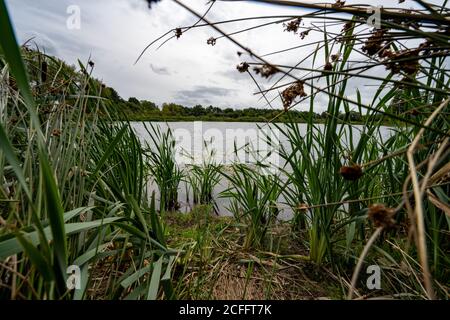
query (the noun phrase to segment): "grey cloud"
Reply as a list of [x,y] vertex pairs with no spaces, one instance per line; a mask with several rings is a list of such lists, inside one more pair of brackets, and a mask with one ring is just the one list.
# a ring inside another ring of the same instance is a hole
[[172,73],[167,69],[169,68],[163,67],[159,67],[155,66],[152,64],[150,64],[150,68],[151,68],[153,72],[159,75],[169,75]]
[[248,78],[248,74],[244,73],[240,73],[237,69],[228,69],[219,73],[221,75],[227,79],[232,79],[235,81],[246,81]]
[[[154,50],[164,39],[148,50],[137,65],[132,65],[142,49],[153,40],[173,28],[190,25],[199,19],[171,1],[159,1],[149,9],[145,0],[6,0],[17,33],[21,42],[26,41],[31,34],[37,36],[34,40],[50,54],[54,54],[70,64],[76,64],[78,58],[84,62],[90,57],[96,62],[95,76],[116,89],[123,98],[133,96],[159,103],[172,101],[184,104],[208,103],[223,107],[260,107],[266,104],[260,95],[254,95],[258,88],[248,75],[238,73],[234,66],[243,61],[255,61],[245,54],[238,58],[236,52],[240,49],[225,39],[221,39],[215,47],[206,47],[206,39],[218,33],[210,28],[193,28],[180,38],[168,42],[158,50]],[[292,35],[282,31],[281,25],[235,35],[235,39],[255,52],[262,54],[304,43]],[[217,21],[248,16],[284,14],[292,12],[285,8],[244,2],[217,1],[207,17],[212,21]],[[266,57],[269,62],[284,65],[295,64],[308,53],[309,47]],[[373,94],[373,88],[366,79],[357,79],[348,83],[348,96],[353,98],[357,87],[361,91],[364,103]],[[81,30],[70,30],[66,29],[67,5],[80,5],[81,13]],[[223,31],[229,33],[255,25],[253,21],[242,21],[238,23],[220,25]],[[208,7],[205,0],[188,0],[189,5],[197,12],[205,12]],[[326,59],[321,51],[314,65],[309,59],[301,65],[310,68],[320,68]],[[268,80],[254,76],[260,86],[267,89],[279,79],[279,74]],[[317,109],[325,108],[328,100],[318,97]],[[322,40],[315,33],[311,33],[307,41]],[[299,70],[292,73],[299,77],[307,76],[307,72]],[[268,94],[269,99],[277,96],[278,90]],[[374,74],[383,77],[387,71],[381,70]],[[301,104],[298,108],[309,109],[308,104]],[[323,88],[326,83],[314,82]],[[358,0],[348,0],[349,4]]]
[[188,102],[192,104],[199,103],[214,103],[218,101],[218,100],[223,101],[223,98],[235,94],[236,90],[217,87],[197,86],[192,89],[188,90],[183,90],[179,91],[176,95],[176,99],[181,102],[184,101]]

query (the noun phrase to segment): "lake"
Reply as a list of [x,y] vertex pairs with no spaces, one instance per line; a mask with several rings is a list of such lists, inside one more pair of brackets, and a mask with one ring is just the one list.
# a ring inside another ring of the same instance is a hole
[[[131,122],[131,125],[143,144],[151,143],[151,137],[145,126],[151,131],[150,124],[157,125],[163,132],[170,128],[176,141],[176,160],[182,169],[193,163],[201,164],[205,159],[226,165],[234,163],[254,163],[259,160],[269,166],[269,173],[276,173],[278,167],[284,165],[276,152],[280,145],[286,146],[289,151],[287,140],[273,125],[269,126],[263,123],[233,122],[171,122],[167,123],[161,122],[151,123]],[[230,215],[229,207],[229,200],[219,198],[219,193],[228,188],[228,182],[222,178],[214,193],[220,215]],[[182,182],[179,189],[179,200],[181,207],[180,211],[189,212],[192,208],[192,204],[186,201],[189,193],[186,183]],[[354,125],[352,140],[356,144],[364,127],[360,125]],[[279,219],[287,220],[292,217],[291,209],[282,209]],[[380,143],[391,135],[390,129],[385,127],[381,129]],[[300,133],[305,135],[307,131],[307,124],[298,124]],[[149,180],[149,188],[150,192],[157,189],[153,182]],[[342,138],[346,144],[350,141],[346,130]],[[325,126],[321,124],[316,124],[319,130]],[[267,143],[269,137],[272,143]],[[285,125],[281,125],[282,130]]]

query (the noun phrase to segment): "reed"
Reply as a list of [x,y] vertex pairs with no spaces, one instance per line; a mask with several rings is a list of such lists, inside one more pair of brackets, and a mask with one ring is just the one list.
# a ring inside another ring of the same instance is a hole
[[246,249],[263,246],[266,234],[270,225],[273,223],[277,216],[278,212],[272,205],[277,202],[279,194],[279,186],[277,177],[273,176],[269,177],[262,176],[260,171],[243,164],[234,164],[231,168],[231,173],[222,172],[231,185],[228,189],[221,193],[221,197],[226,197],[231,199],[234,205],[230,209],[233,213],[237,221],[244,223],[246,236],[243,247]]
[[178,197],[178,191],[179,185],[184,175],[183,171],[179,167],[176,161],[175,148],[175,141],[170,128],[165,132],[161,131],[160,127],[154,124],[150,124],[150,129],[145,123],[144,125],[151,138],[150,143],[146,142],[147,146],[145,153],[148,160],[148,169],[151,177],[156,183],[158,187],[160,196],[160,211],[175,210],[179,208]]
[[[4,2],[0,1],[1,28],[2,32],[0,60],[1,75],[0,82],[0,179],[2,183],[0,190],[0,277],[2,281],[0,292],[1,299],[81,299],[126,297],[155,299],[163,294],[170,296],[171,285],[163,275],[169,275],[173,262],[173,252],[165,246],[161,223],[156,215],[154,198],[150,204],[147,199],[144,180],[145,165],[142,158],[143,150],[128,122],[117,123],[111,120],[110,114],[116,112],[107,99],[102,98],[102,85],[90,76],[90,68],[79,62],[79,73],[62,62],[41,52],[18,47]],[[103,277],[101,288],[96,293],[91,289],[97,285],[99,277]]]
[[[215,160],[215,150],[210,148],[209,144],[205,140],[204,145],[207,153],[204,157],[203,155],[200,164],[196,163],[195,158],[192,158],[192,164],[187,167],[188,172],[186,176],[186,183],[188,183],[192,191],[192,201],[194,205],[212,205],[217,213],[219,209],[214,198],[214,191],[220,182],[220,173],[222,170],[222,165],[217,163]],[[189,189],[187,194],[189,195]],[[189,196],[187,201],[189,202]]]
[[[193,28],[210,27],[220,34],[214,41],[228,39],[253,58],[238,67],[256,83],[261,100],[270,105],[279,105],[279,114],[266,122],[268,126],[283,114],[289,121],[269,126],[281,134],[281,144],[266,140],[281,157],[276,173],[269,174],[263,164],[234,163],[230,166],[221,166],[209,158],[181,170],[176,160],[176,143],[170,129],[163,131],[156,125],[145,126],[151,140],[142,144],[128,121],[114,122],[119,112],[107,97],[100,82],[91,77],[93,63],[80,63],[75,69],[39,51],[18,47],[4,1],[0,0],[0,207],[0,299],[155,299],[232,297],[237,298],[302,298],[307,294],[299,289],[317,282],[331,287],[327,295],[339,298],[393,297],[407,299],[448,299],[449,259],[448,255],[450,172],[449,88],[448,59],[450,55],[447,0],[441,6],[415,0],[424,9],[405,12],[391,8],[383,9],[380,29],[369,29],[366,25],[368,14],[364,6],[346,6],[339,2],[327,6],[288,1],[259,1],[273,5],[318,9],[285,16],[250,17],[212,23],[180,1],[174,0],[199,18],[197,24],[176,30],[179,37]],[[311,32],[321,34],[323,40],[276,50],[260,56],[236,40],[232,35],[271,26],[279,28],[284,21],[283,30],[303,40]],[[225,179],[230,187],[218,196],[230,200],[231,218],[213,217],[212,208],[219,211],[213,194],[221,179]],[[370,291],[360,276],[367,265],[379,265],[383,275],[382,290]],[[192,189],[194,210],[186,215],[177,212],[179,185],[184,180]],[[272,56],[300,48],[310,48],[295,66],[269,62]],[[221,29],[221,25],[263,19],[272,20],[228,34]],[[305,132],[288,111],[302,102],[309,103],[309,114],[304,114]],[[316,123],[314,117],[319,101],[325,101],[327,118],[323,124]],[[74,279],[69,266],[80,267],[80,287],[72,291],[66,284]],[[376,88],[370,100],[360,89],[360,81],[370,81]],[[278,219],[282,210],[291,210],[294,218],[285,224]],[[321,21],[310,25],[307,33],[301,32],[299,21]],[[352,125],[352,116],[364,118],[363,126]],[[259,76],[271,81],[269,87],[258,85]],[[149,179],[156,183],[160,198],[150,189]],[[341,33],[333,32],[332,25],[342,25]],[[321,293],[321,288],[307,288]]]

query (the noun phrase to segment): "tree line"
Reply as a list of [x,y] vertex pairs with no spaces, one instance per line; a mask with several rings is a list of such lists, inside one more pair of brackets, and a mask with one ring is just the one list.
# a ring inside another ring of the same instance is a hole
[[343,112],[337,115],[331,115],[326,112],[318,113],[307,111],[290,110],[285,113],[278,109],[260,109],[251,107],[242,109],[226,108],[220,108],[212,105],[206,106],[198,104],[194,106],[190,107],[171,102],[163,104],[159,106],[154,102],[146,100],[140,100],[132,96],[128,100],[122,99],[114,89],[107,87],[104,92],[104,96],[110,99],[126,118],[133,121],[220,121],[263,122],[273,120],[280,122],[286,121],[289,117],[296,121],[301,122],[310,117],[319,122],[333,116],[343,121],[359,122],[363,121],[364,116],[358,112],[354,111]]

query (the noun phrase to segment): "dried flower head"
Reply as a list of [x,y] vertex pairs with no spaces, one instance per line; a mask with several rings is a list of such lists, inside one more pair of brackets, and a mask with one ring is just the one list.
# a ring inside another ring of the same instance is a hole
[[361,167],[359,165],[355,164],[356,165],[348,166],[342,166],[340,169],[340,173],[342,177],[346,180],[355,181],[359,179],[363,175],[363,171]]
[[396,222],[394,218],[395,212],[395,210],[391,208],[387,208],[385,205],[381,204],[373,204],[373,205],[369,207],[368,214],[369,217],[373,222],[376,227],[382,227],[386,229],[387,229],[391,228],[395,226]]
[[296,19],[288,22],[289,23],[283,23],[284,31],[290,32],[297,33],[301,23],[302,19],[300,17]]
[[385,63],[386,69],[396,74],[403,72],[409,75],[413,75],[418,71],[420,67],[419,58],[419,53],[420,49],[416,49],[412,50],[402,50],[398,52],[389,54],[389,58]]
[[242,73],[245,72],[247,72],[249,68],[249,64],[246,62],[242,62],[241,64],[237,65],[237,70]]
[[207,41],[207,44],[210,45],[214,46],[216,43],[216,39],[214,37],[210,37]]
[[151,9],[152,2],[153,3],[155,3],[161,1],[159,0],[146,0],[148,4],[149,9]]
[[270,78],[270,77],[278,72],[278,69],[275,67],[269,64],[264,64],[263,66],[259,67],[255,67],[254,70],[257,73],[255,74],[259,74],[263,77],[266,78]]
[[304,82],[302,81],[297,81],[297,82],[290,86],[281,93],[283,104],[285,111],[289,110],[288,109],[292,104],[294,100],[298,97],[306,97],[307,95],[304,90]]
[[307,30],[306,30],[300,33],[300,37],[302,40],[308,35],[311,30],[309,29]]
[[177,39],[179,39],[183,33],[181,28],[176,28],[175,31],[175,35]]
[[383,48],[384,44],[387,39],[386,35],[387,29],[376,29],[372,34],[366,41],[363,47],[362,46],[362,51],[367,53],[367,54],[371,56],[379,52]]
[[340,57],[340,53],[335,53],[337,54],[332,54],[330,57],[332,62],[337,62]]
[[89,60],[88,64],[92,69],[95,65],[95,63],[91,60]]
[[331,71],[333,70],[333,66],[332,63],[331,63],[328,61],[327,61],[324,67],[324,71]]
[[346,1],[339,0],[335,0],[337,1],[333,4],[332,5],[333,8],[340,8],[344,6]]
[[392,50],[390,49],[386,49],[382,50],[379,54],[380,58],[389,58],[389,59],[395,56],[394,55],[394,54]]
[[62,133],[61,130],[57,129],[54,129],[52,132],[52,136],[56,137],[60,137]]
[[343,33],[347,33],[353,26],[352,22],[350,21],[345,23],[341,32]]

